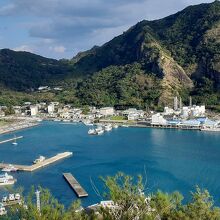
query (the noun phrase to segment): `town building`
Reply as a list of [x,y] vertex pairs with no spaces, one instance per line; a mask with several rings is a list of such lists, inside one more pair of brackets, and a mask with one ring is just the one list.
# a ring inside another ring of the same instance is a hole
[[100,114],[104,116],[113,116],[115,113],[115,111],[113,107],[103,107],[105,108],[100,108]]
[[152,115],[151,122],[152,125],[166,125],[167,124],[167,120],[159,113]]
[[32,106],[30,106],[30,112],[31,116],[36,116],[38,113],[38,106],[36,105]]
[[55,109],[54,103],[53,105],[52,102],[49,106],[48,104],[47,111],[49,114],[53,114]]

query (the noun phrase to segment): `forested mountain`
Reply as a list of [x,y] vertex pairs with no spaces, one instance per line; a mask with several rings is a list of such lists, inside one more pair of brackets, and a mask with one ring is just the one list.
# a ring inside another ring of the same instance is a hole
[[95,46],[90,50],[80,53],[72,59],[68,61],[58,61],[44,58],[28,53],[18,53],[6,50],[0,51],[0,82],[13,89],[25,89],[46,83],[52,83],[61,81],[65,83],[67,90],[66,96],[82,104],[93,104],[102,106],[107,105],[125,105],[141,107],[150,106],[155,106],[169,104],[175,95],[181,95],[183,100],[187,100],[188,95],[192,95],[197,103],[205,103],[209,105],[218,105],[220,97],[220,2],[215,0],[212,4],[202,4],[188,7],[182,11],[162,19],[153,21],[142,21],[132,27],[121,35],[100,47]]
[[0,84],[4,85],[7,88],[20,91],[26,91],[32,89],[30,88],[35,88],[43,84],[46,84],[55,80],[61,80],[68,74],[69,70],[69,65],[63,63],[63,62],[52,59],[45,58],[28,52],[16,52],[8,49],[0,50]]

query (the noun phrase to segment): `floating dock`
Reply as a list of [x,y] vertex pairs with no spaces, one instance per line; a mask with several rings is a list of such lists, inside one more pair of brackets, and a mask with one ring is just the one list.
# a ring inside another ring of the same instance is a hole
[[73,176],[71,173],[63,173],[63,175],[65,179],[69,184],[71,187],[75,192],[79,198],[83,197],[87,197],[88,195],[88,194],[82,187],[78,182]]
[[[65,153],[60,153],[53,157],[47,159],[43,161],[36,164],[30,165],[31,166],[25,165],[20,165],[12,164],[15,167],[20,171],[24,171],[31,172],[39,169],[51,164],[68,157],[71,156],[72,156],[73,153],[71,152],[63,152]],[[9,166],[10,164],[0,163],[0,168],[4,168]]]
[[23,136],[20,136],[16,137],[9,139],[1,141],[0,140],[0,144],[2,144],[16,140],[23,138]]
[[7,207],[19,204],[19,205],[23,203],[23,202],[20,198],[19,200],[15,200],[11,201],[3,202],[2,203],[4,207]]

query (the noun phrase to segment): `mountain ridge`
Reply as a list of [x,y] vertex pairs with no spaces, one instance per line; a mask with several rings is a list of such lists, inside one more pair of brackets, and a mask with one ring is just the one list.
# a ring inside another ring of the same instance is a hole
[[[66,90],[71,91],[77,103],[101,105],[128,105],[141,107],[152,106],[163,106],[172,102],[174,96],[182,96],[185,102],[188,96],[192,95],[197,103],[205,103],[209,105],[218,105],[220,98],[220,1],[215,1],[212,3],[205,3],[188,7],[181,11],[161,19],[150,21],[144,20],[131,27],[127,31],[101,46],[96,46],[89,50],[79,53],[70,60],[55,60],[39,57],[35,59],[29,54],[24,54],[28,57],[23,57],[22,62],[26,59],[30,61],[30,65],[21,63],[17,57],[14,62],[10,63],[15,54],[9,58],[7,62],[2,65],[1,50],[0,53],[0,82],[12,89],[24,91],[30,89],[29,87],[35,88],[42,84],[48,84],[61,83],[66,86]],[[13,77],[12,69],[14,72],[17,67],[17,82],[8,83],[8,76]],[[32,82],[29,85],[30,78],[33,78]],[[45,63],[44,67],[41,63]]]

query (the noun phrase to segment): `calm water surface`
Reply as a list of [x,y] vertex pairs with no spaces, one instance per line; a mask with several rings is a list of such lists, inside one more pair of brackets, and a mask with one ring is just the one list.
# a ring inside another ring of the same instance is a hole
[[[61,152],[70,151],[74,153],[73,157],[68,158],[32,173],[19,172],[13,175],[18,179],[15,187],[22,186],[28,191],[32,185],[38,186],[39,185],[50,189],[55,197],[59,199],[64,204],[68,205],[76,198],[74,193],[62,177],[62,172],[71,172],[86,190],[90,197],[82,199],[83,205],[88,205],[96,202],[101,199],[95,192],[92,186],[92,182],[103,194],[103,184],[99,177],[109,175],[115,175],[119,170],[131,175],[143,174],[145,183],[147,192],[155,191],[159,188],[165,191],[170,192],[177,190],[184,194],[185,198],[189,199],[189,191],[194,189],[195,185],[202,187],[207,188],[214,197],[219,205],[220,203],[220,134],[216,133],[207,133],[196,131],[162,130],[158,129],[142,128],[119,128],[112,131],[101,136],[88,136],[88,127],[81,124],[64,124],[52,122],[43,122],[40,126],[17,132],[16,135],[23,135],[24,139],[18,140],[18,145],[14,146],[10,143],[0,144],[0,160],[8,163],[27,164],[31,164],[33,160],[42,155],[49,157]],[[3,140],[15,134],[0,135],[0,140]],[[4,193],[2,188],[0,188],[0,194]]]

